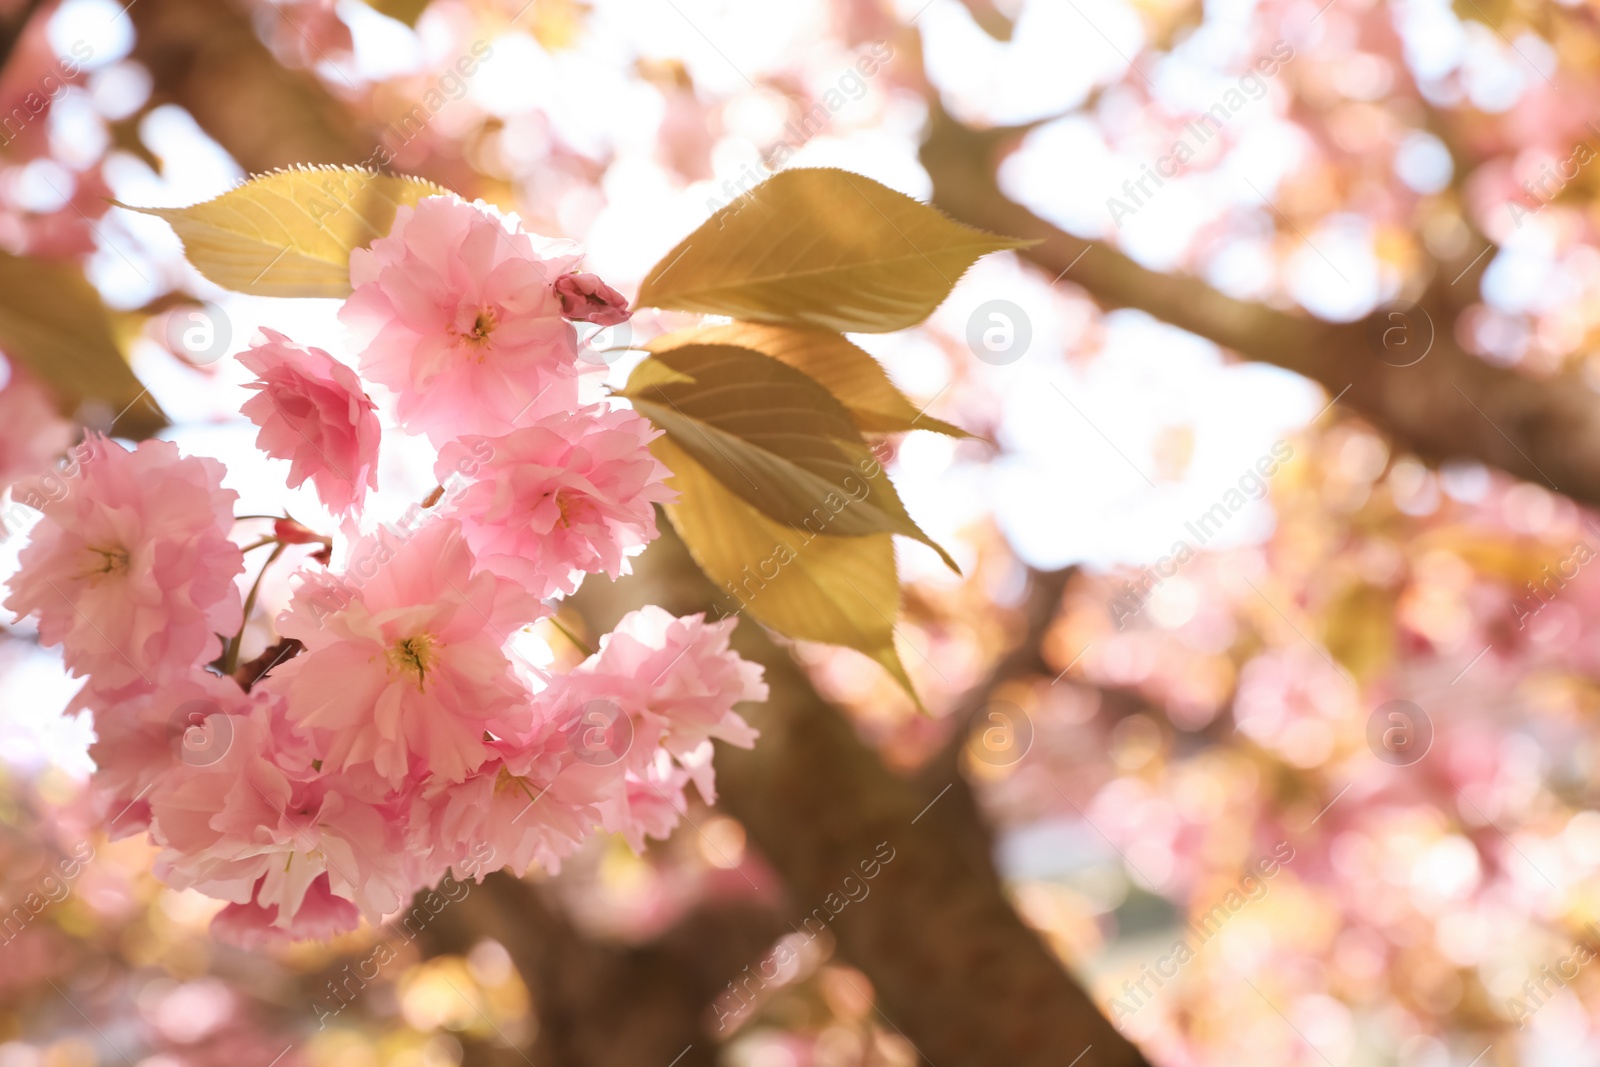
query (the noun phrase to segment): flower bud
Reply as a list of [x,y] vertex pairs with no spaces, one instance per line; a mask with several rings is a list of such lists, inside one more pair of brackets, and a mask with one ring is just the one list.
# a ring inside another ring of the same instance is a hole
[[303,544],[325,542],[329,539],[291,518],[284,517],[274,521],[274,537],[283,544]]
[[597,275],[590,273],[570,273],[558,278],[553,287],[565,318],[575,321],[585,321],[604,327],[617,325],[628,320],[630,316],[625,298],[616,290],[604,283]]

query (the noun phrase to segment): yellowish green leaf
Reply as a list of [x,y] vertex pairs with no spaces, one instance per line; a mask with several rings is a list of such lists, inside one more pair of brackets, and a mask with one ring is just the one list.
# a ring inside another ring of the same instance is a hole
[[622,395],[729,489],[775,521],[814,533],[848,537],[879,533],[901,533],[931,546],[959,574],[955,562],[910,519],[892,484],[839,401],[801,371],[752,350],[726,345],[686,345],[651,357],[637,367]]
[[1395,596],[1391,591],[1360,581],[1348,585],[1330,604],[1324,622],[1323,643],[1331,655],[1358,680],[1366,681],[1385,670],[1392,661],[1396,642],[1395,623]]
[[726,614],[743,611],[784,636],[854,648],[880,663],[914,700],[918,699],[894,645],[894,624],[901,601],[891,535],[884,534],[850,537],[815,535],[770,520],[737,496],[667,436],[652,443],[654,454],[674,472],[669,484],[679,492],[679,501],[664,508],[696,562],[718,588]]
[[114,338],[111,321],[97,291],[72,266],[0,253],[0,289],[6,296],[0,303],[0,350],[49,385],[61,401],[67,414],[81,414],[94,425],[98,415],[111,422],[107,429],[115,435],[136,438],[147,437],[167,424],[164,416],[132,372]]
[[836,332],[806,327],[737,322],[679,331],[653,339],[645,347],[654,354],[691,344],[722,344],[748,348],[784,362],[817,381],[842,403],[859,429],[867,433],[890,433],[921,429],[959,437],[973,436],[960,428],[921,413],[892,382],[877,360]]
[[751,321],[803,325],[845,332],[890,332],[920,323],[942,302],[965,270],[982,255],[1027,244],[957,223],[936,210],[868,178],[837,169],[793,169],[780,172],[727,205],[660,260],[640,286],[639,305],[723,315]]
[[348,167],[328,166],[274,172],[256,177],[215,199],[185,208],[130,208],[168,221],[182,241],[189,261],[208,279],[228,289],[259,296],[341,298],[350,294],[349,253],[388,233],[398,208],[448,191],[427,181]]
[[410,27],[414,27],[431,0],[367,0],[368,5],[379,12]]

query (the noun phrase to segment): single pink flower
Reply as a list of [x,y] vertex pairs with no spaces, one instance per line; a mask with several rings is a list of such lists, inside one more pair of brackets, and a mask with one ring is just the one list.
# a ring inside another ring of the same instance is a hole
[[243,605],[233,578],[243,569],[242,551],[228,538],[236,492],[220,487],[225,468],[212,458],[182,457],[172,442],[148,439],[131,451],[93,434],[76,450],[65,479],[25,483],[21,490],[39,499],[44,516],[21,555],[5,606],[20,615],[37,615],[42,644],[62,644],[65,663],[73,675],[89,675],[97,692],[147,691],[217,657],[222,648],[219,636],[239,629]]
[[613,632],[602,638],[600,651],[567,675],[557,676],[538,698],[544,717],[558,724],[579,765],[618,772],[600,806],[604,829],[622,833],[638,851],[647,837],[665,838],[686,808],[683,789],[692,780],[707,803],[716,800],[710,739],[718,738],[740,747],[751,747],[758,735],[733,708],[738,702],[764,700],[767,695],[760,665],[745,660],[729,649],[728,640],[736,619],[709,624],[699,615],[677,618],[659,607],[649,606],[624,617]]
[[376,470],[381,431],[373,402],[367,397],[355,372],[321,349],[300,347],[278,332],[262,328],[265,339],[239,355],[239,362],[258,376],[245,387],[257,393],[242,405],[241,413],[261,428],[255,444],[268,455],[291,462],[289,484],[293,488],[310,479],[323,503],[335,514],[347,514],[360,506],[368,488],[376,488]]
[[395,813],[355,796],[341,777],[327,772],[303,782],[278,765],[270,718],[282,713],[268,700],[257,702],[248,716],[227,714],[212,728],[231,740],[219,759],[205,764],[179,764],[150,793],[151,835],[162,848],[154,867],[159,878],[177,888],[190,888],[238,905],[254,905],[273,912],[273,926],[292,931],[310,890],[325,877],[330,894],[350,901],[374,922],[395,909],[415,885],[414,860],[403,850]]
[[500,438],[467,437],[442,448],[435,470],[442,485],[458,471],[474,470],[477,480],[452,496],[451,514],[461,519],[466,539],[483,567],[523,584],[540,597],[574,592],[582,574],[603,571],[614,578],[626,572],[625,555],[657,537],[654,504],[675,498],[664,482],[671,472],[650,453],[647,443],[658,434],[647,421],[630,410],[594,406],[550,416]]
[[691,778],[690,772],[674,764],[663,756],[651,761],[641,774],[630,775],[626,782],[623,794],[607,811],[604,827],[608,831],[622,834],[636,853],[643,853],[647,839],[665,840],[675,830],[688,806],[685,788]]
[[565,318],[574,321],[583,321],[606,327],[617,325],[628,320],[631,316],[626,298],[593,273],[574,273],[562,275],[553,285]]
[[[279,921],[283,909],[277,904],[263,905],[252,899],[245,903],[230,903],[213,918],[209,932],[220,941],[241,948],[253,950],[293,940],[330,940],[359,926],[361,913],[351,901],[332,894],[329,875],[325,872],[312,880],[292,918],[288,922]],[[267,876],[263,875],[257,884],[256,895],[261,893]]]
[[251,700],[233,680],[195,669],[147,694],[110,701],[90,695],[96,739],[88,751],[97,768],[90,782],[97,809],[106,820],[108,835],[114,840],[148,828],[150,791],[180,766],[207,766],[222,759],[233,743],[227,716],[248,714]]
[[553,286],[578,260],[523,232],[514,217],[504,218],[482,202],[470,204],[453,197],[431,197],[398,211],[390,233],[350,255],[352,293],[339,315],[352,331],[363,374],[396,393],[398,421],[410,432],[426,434],[437,445],[466,433],[503,434],[526,418],[577,407],[576,331],[565,318]]
[[493,755],[461,784],[435,780],[425,785],[412,809],[413,851],[431,849],[460,878],[480,879],[489,872],[506,866],[520,875],[534,865],[551,872],[558,871],[562,860],[576,850],[602,820],[601,806],[620,780],[622,772],[580,764],[553,724],[546,724],[531,740],[497,740],[490,745]]
[[40,474],[71,445],[75,434],[72,424],[57,415],[55,400],[48,390],[17,363],[9,366],[10,377],[0,389],[0,489],[20,479]]
[[432,773],[459,782],[491,756],[484,732],[509,733],[528,715],[529,695],[502,649],[515,630],[549,611],[517,584],[478,569],[457,522],[435,519],[404,540],[384,529],[353,546],[350,569],[342,576],[309,574],[278,622],[280,635],[301,641],[306,649],[273,672],[261,685],[286,696],[289,721],[314,734],[327,769],[340,769],[367,764],[393,785]]
[[707,623],[701,614],[677,618],[654,604],[624,615],[613,631],[602,638],[599,652],[573,672],[605,677],[620,698],[641,703],[652,726],[660,729],[660,743],[675,756],[687,755],[709,739],[719,739],[740,747],[751,748],[759,734],[733,709],[737,703],[765,701],[768,694],[761,665],[743,659],[728,646],[736,618]]

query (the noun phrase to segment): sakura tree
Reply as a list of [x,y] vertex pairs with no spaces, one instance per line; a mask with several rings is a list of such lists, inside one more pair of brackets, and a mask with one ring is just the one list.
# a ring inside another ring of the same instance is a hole
[[[684,1],[67,2],[5,6],[0,153],[0,460],[12,624],[0,646],[0,754],[32,770],[2,784],[0,1067],[99,1061],[459,1064],[1234,1063],[1397,1065],[1588,1063],[1594,1035],[1593,555],[1599,550],[1592,357],[1594,29],[1580,7],[1355,3],[1227,5],[888,0],[770,6]],[[29,755],[78,748],[71,774]]]

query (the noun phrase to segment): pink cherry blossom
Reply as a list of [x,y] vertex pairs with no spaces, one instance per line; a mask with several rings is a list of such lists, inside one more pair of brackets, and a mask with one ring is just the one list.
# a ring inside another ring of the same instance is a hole
[[199,669],[166,684],[151,693],[118,700],[90,698],[97,740],[88,750],[97,767],[92,784],[97,809],[107,821],[107,833],[114,839],[144,830],[149,824],[149,791],[180,765],[205,766],[222,758],[232,743],[225,716],[248,714],[249,699],[235,682]]
[[555,676],[534,699],[530,731],[490,741],[491,757],[462,783],[435,781],[422,788],[411,814],[414,851],[436,841],[459,876],[481,877],[483,870],[466,870],[468,841],[491,846],[495,862],[519,873],[534,865],[553,871],[596,826],[621,834],[639,851],[648,839],[668,837],[686,809],[685,787],[692,781],[708,802],[715,798],[709,738],[715,736],[748,748],[757,735],[732,708],[740,700],[765,698],[760,668],[727,650],[732,621],[707,625],[700,616],[677,619],[657,607],[628,615],[598,653],[569,674]]
[[524,584],[541,597],[575,592],[581,574],[604,571],[614,578],[626,572],[625,555],[657,537],[653,504],[675,498],[664,482],[671,472],[651,455],[647,444],[657,434],[646,420],[627,409],[608,410],[597,406],[549,416],[536,424],[495,439],[469,437],[442,448],[435,472],[442,484],[455,470],[476,469],[477,480],[454,496],[452,514],[461,519],[466,538],[484,567]]
[[[262,905],[254,897],[246,903],[230,903],[212,919],[210,931],[218,940],[246,949],[255,949],[291,940],[328,940],[357,928],[361,918],[360,910],[349,900],[333,895],[328,874],[324,872],[313,879],[302,897],[300,905],[288,922],[280,921],[284,911],[278,904]],[[257,884],[257,896],[268,877],[264,874]]]
[[614,326],[626,321],[631,317],[626,298],[593,273],[574,273],[563,275],[553,284],[564,316],[570,320],[588,322],[604,327]]
[[[562,723],[567,742],[583,765],[620,769],[620,781],[602,806],[602,826],[623,834],[638,851],[647,837],[666,837],[685,808],[683,789],[692,780],[707,803],[715,800],[714,775],[710,761],[712,737],[748,749],[759,735],[733,708],[739,702],[765,700],[767,693],[760,666],[742,659],[727,647],[735,619],[707,624],[701,614],[679,618],[654,605],[625,615],[613,632],[602,638],[600,650],[569,674],[556,677],[539,699],[551,720]],[[624,717],[627,729],[616,731]]]
[[265,339],[239,355],[239,362],[258,376],[246,386],[257,394],[243,404],[240,411],[260,428],[256,445],[268,455],[291,462],[288,485],[297,487],[310,478],[324,504],[338,515],[358,509],[368,488],[375,488],[380,429],[373,402],[366,395],[357,374],[321,349],[300,347],[279,332],[263,328]]
[[759,735],[733,708],[737,703],[765,701],[768,693],[761,666],[743,659],[728,648],[736,618],[707,623],[701,614],[677,618],[658,606],[649,605],[624,616],[611,633],[602,638],[599,652],[573,673],[607,678],[618,699],[644,707],[650,724],[662,731],[662,745],[675,756],[686,755],[710,739],[719,739],[741,747],[750,748]]
[[[628,409],[580,405],[573,319],[611,325],[627,317],[626,300],[594,276],[569,273],[577,261],[484,206],[441,196],[399,211],[392,233],[352,257],[353,295],[341,313],[359,341],[361,373],[269,329],[239,360],[256,376],[240,412],[258,426],[257,447],[287,464],[289,487],[310,482],[340,525],[332,532],[273,513],[238,516],[216,460],[182,457],[170,442],[148,441],[131,450],[94,434],[57,469],[16,485],[16,498],[43,511],[10,586],[7,608],[37,618],[42,642],[61,645],[68,670],[88,680],[68,707],[94,715],[92,809],[113,838],[144,831],[157,846],[156,876],[227,903],[212,924],[216,937],[251,948],[299,938],[328,938],[392,914],[413,894],[444,879],[480,879],[494,869],[556,871],[597,829],[621,833],[637,849],[671,833],[689,807],[688,786],[714,800],[713,738],[748,747],[756,736],[734,706],[766,695],[760,672],[729,649],[732,625],[648,609],[629,615],[578,668],[562,673],[541,657],[512,659],[509,648],[589,573],[620,576],[657,531],[654,506],[672,499],[648,422]],[[411,505],[397,526],[376,525],[367,510],[382,436],[367,381],[388,386],[403,426],[432,439],[440,490]],[[45,392],[20,373],[0,395],[0,434],[21,426],[29,441],[19,452],[0,436],[0,477],[44,467],[69,441],[72,427],[48,414]],[[240,522],[264,561],[247,597],[241,597],[242,550],[230,535]],[[242,666],[233,635],[264,651]],[[288,606],[267,626],[265,603],[281,604],[287,577]]]
[[350,256],[352,293],[339,314],[351,331],[363,374],[397,394],[397,418],[409,432],[424,433],[438,445],[466,433],[497,435],[510,430],[525,413],[529,418],[577,407],[576,335],[552,286],[579,259],[523,232],[514,217],[503,217],[482,202],[470,204],[452,197],[431,197],[398,210],[391,233]]
[[[507,867],[520,875],[535,865],[553,873],[602,820],[601,804],[614,793],[622,771],[580,764],[553,723],[544,723],[530,740],[497,741],[489,745],[494,755],[462,783],[434,782],[424,789],[412,811],[413,849],[434,848],[458,877],[482,878],[489,870]],[[492,866],[481,862],[486,851],[493,859]]]
[[287,696],[289,720],[316,733],[327,766],[336,770],[370,762],[377,774],[397,786],[410,775],[434,774],[458,782],[492,755],[483,739],[486,730],[508,730],[527,709],[528,695],[502,649],[514,631],[549,611],[518,585],[477,568],[457,521],[429,521],[407,541],[383,530],[352,549],[352,560],[373,561],[370,573],[356,571],[341,577],[309,577],[278,622],[279,633],[303,642],[305,651],[276,670],[262,685]]
[[55,402],[49,391],[19,365],[11,364],[9,378],[0,389],[0,489],[22,478],[39,474],[72,443],[74,432],[71,424],[57,415]]
[[628,775],[622,791],[607,807],[602,825],[608,831],[622,834],[635,852],[643,852],[648,839],[663,840],[670,836],[688,807],[685,789],[692,776],[689,771],[677,765],[658,748],[640,772]]
[[241,598],[233,579],[243,568],[242,552],[228,537],[236,492],[221,488],[223,465],[206,457],[181,457],[173,443],[148,439],[131,451],[93,434],[77,451],[69,476],[46,495],[44,485],[23,485],[40,498],[44,515],[23,552],[5,606],[20,615],[37,614],[42,643],[62,645],[65,663],[73,675],[88,675],[97,691],[148,690],[216,657],[222,649],[218,634],[234,633],[241,623]]
[[[253,905],[274,912],[272,926],[291,931],[311,888],[325,876],[331,895],[349,900],[372,921],[397,908],[414,884],[413,861],[403,853],[394,815],[345,792],[339,775],[325,774],[299,782],[272,761],[271,701],[262,701],[246,716],[228,714],[217,728],[231,739],[221,758],[203,765],[181,764],[162,780],[150,795],[151,835],[162,848],[155,870],[170,886],[191,888],[238,905]],[[319,903],[315,920],[324,922],[327,902]]]

